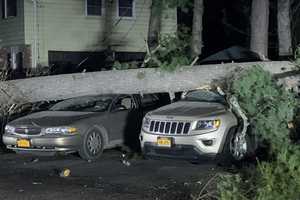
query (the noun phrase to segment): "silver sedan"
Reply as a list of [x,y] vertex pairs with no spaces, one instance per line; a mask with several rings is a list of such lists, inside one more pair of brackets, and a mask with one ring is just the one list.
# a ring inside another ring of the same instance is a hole
[[100,95],[96,96],[87,96],[74,98],[62,101],[56,104],[47,111],[33,113],[10,122],[6,125],[3,137],[3,142],[9,150],[11,149],[19,153],[50,154],[78,152],[83,159],[90,160],[94,160],[98,158],[104,149],[120,145],[126,140],[126,136],[125,131],[134,134],[132,130],[137,130],[136,139],[138,142],[138,132],[141,122],[143,114],[139,108],[137,96],[133,95]]

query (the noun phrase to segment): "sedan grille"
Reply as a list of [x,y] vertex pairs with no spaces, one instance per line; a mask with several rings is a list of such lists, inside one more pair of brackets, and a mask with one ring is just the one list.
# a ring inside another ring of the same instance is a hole
[[41,133],[41,128],[37,127],[16,127],[14,132],[18,134],[27,135],[37,135]]
[[191,123],[189,122],[176,122],[164,121],[160,121],[152,120],[150,124],[150,132],[154,133],[163,134],[188,134],[191,126]]

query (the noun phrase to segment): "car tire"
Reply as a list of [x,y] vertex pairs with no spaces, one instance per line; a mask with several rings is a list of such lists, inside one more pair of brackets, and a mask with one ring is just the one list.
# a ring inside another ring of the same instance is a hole
[[254,141],[247,133],[245,140],[246,149],[245,154],[240,157],[237,159],[233,154],[232,149],[232,145],[233,141],[235,138],[237,133],[237,129],[235,128],[231,128],[228,133],[224,144],[223,149],[218,161],[219,161],[218,164],[225,166],[229,166],[234,165],[238,166],[242,165],[243,161],[244,161],[248,158],[253,157],[255,154],[255,150]]
[[221,154],[218,156],[218,160],[217,161],[219,165],[224,166],[231,166],[231,165],[236,163],[237,160],[234,157],[231,152],[231,146],[230,148],[231,143],[235,136],[237,128],[231,128],[228,133],[225,140]]
[[79,150],[79,154],[82,159],[89,161],[94,161],[98,159],[101,155],[103,151],[104,143],[103,144],[104,141],[102,135],[100,131],[96,129],[91,129],[84,135],[81,147]]

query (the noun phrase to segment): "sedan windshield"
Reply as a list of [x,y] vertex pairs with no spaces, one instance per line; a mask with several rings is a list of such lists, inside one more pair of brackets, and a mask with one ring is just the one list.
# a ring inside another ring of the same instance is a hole
[[100,112],[107,111],[112,101],[112,97],[102,96],[85,96],[83,97],[78,97],[62,101],[56,104],[49,109],[52,111],[72,111],[91,112]]
[[203,90],[197,90],[189,92],[188,92],[184,98],[183,97],[182,101],[191,101],[208,102],[215,102],[219,103],[226,104],[226,102],[225,98],[221,95],[217,93],[211,91]]

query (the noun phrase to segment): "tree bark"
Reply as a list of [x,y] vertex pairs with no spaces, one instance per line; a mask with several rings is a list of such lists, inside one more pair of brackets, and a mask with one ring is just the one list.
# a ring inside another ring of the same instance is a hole
[[162,5],[162,1],[160,0],[152,0],[150,17],[149,21],[148,38],[148,45],[150,49],[151,49],[155,48],[158,44],[159,40],[159,36],[161,29],[161,25],[162,9],[163,11]]
[[194,0],[193,20],[192,38],[191,51],[192,57],[195,57],[201,55],[202,51],[202,46],[203,48],[202,41],[202,31],[203,17],[204,7],[203,0]]
[[291,33],[290,6],[290,0],[278,0],[278,11],[277,15],[278,25],[278,29],[279,49],[279,56],[288,56],[292,55],[292,44]]
[[143,93],[174,92],[192,90],[204,85],[215,85],[218,81],[222,82],[223,79],[234,72],[238,67],[247,68],[256,65],[261,65],[265,70],[269,71],[273,74],[280,74],[291,71],[294,67],[290,62],[254,62],[250,63],[236,63],[212,65],[190,66],[178,70],[174,72],[166,72],[153,68],[146,68],[115,71],[106,71],[86,73],[69,74],[52,76],[48,76],[8,81],[0,82],[0,108],[8,104],[57,100],[86,95],[90,95],[114,93],[126,93],[130,94]]
[[255,52],[259,54],[262,58],[267,58],[268,56],[268,37],[269,17],[269,0],[252,0],[251,22],[251,34],[250,49]]

